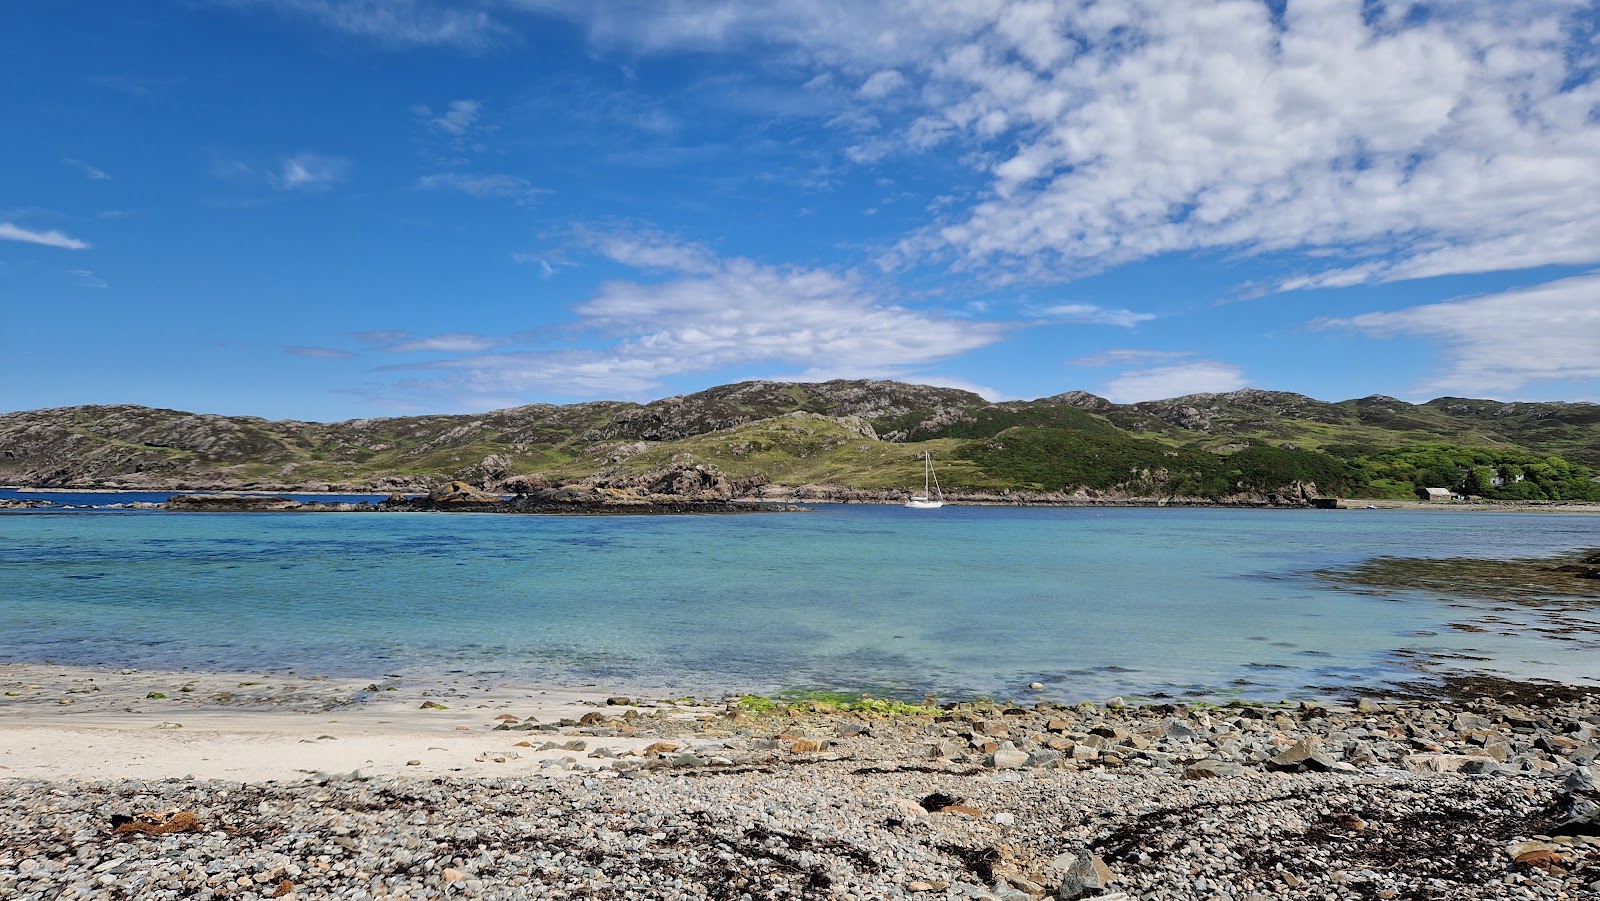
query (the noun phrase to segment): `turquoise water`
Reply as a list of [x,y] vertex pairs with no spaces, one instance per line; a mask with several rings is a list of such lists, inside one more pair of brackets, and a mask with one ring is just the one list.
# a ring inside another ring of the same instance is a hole
[[[1061,700],[1109,696],[1274,696],[1416,678],[1397,651],[1475,656],[1472,666],[1512,675],[1600,681],[1600,654],[1591,640],[1556,640],[1520,626],[1539,625],[1536,614],[1417,594],[1383,597],[1331,588],[1306,573],[1375,556],[1541,555],[1600,544],[1600,518],[1574,514],[947,507],[938,511],[851,505],[805,513],[733,516],[571,517],[440,514],[320,514],[12,513],[0,516],[0,659],[158,668],[285,670],[352,676],[467,674],[497,678],[681,690],[844,689],[911,696],[1020,695],[1035,680]],[[1449,625],[1499,616],[1491,631],[1468,633]]]

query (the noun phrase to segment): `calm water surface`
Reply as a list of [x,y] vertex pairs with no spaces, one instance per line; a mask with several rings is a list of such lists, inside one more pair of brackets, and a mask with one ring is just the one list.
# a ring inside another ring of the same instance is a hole
[[[317,514],[13,513],[0,515],[0,660],[411,676],[459,672],[506,678],[689,690],[823,688],[920,695],[1019,694],[1033,680],[1061,699],[1136,696],[1280,696],[1417,678],[1407,653],[1458,655],[1452,664],[1517,676],[1600,682],[1600,649],[1593,637],[1538,633],[1538,614],[1475,601],[1411,594],[1380,596],[1330,588],[1307,573],[1383,554],[1432,557],[1545,555],[1600,544],[1600,517],[1572,514],[1246,510],[821,507],[812,513],[733,516],[573,517],[439,514]],[[1458,628],[1491,622],[1483,633]],[[1600,630],[1599,610],[1585,623]]]

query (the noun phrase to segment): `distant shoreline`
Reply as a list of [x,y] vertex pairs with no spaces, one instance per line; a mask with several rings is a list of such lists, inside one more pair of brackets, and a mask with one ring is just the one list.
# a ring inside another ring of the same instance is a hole
[[[1009,497],[984,493],[973,496],[950,493],[944,497],[948,506],[1034,507],[1039,508],[1197,508],[1220,509],[1313,509],[1305,504],[1246,500],[1232,501],[1201,498],[1112,498],[1015,496]],[[1474,512],[1600,513],[1600,503],[1588,501],[1520,501],[1436,502],[1389,499],[1339,498],[1342,510],[1412,510]],[[389,493],[366,490],[330,491],[325,490],[186,488],[182,489],[134,488],[107,486],[62,488],[3,485],[0,490],[31,494],[77,495],[82,494],[162,494],[186,496],[220,494],[256,497],[291,495],[311,498],[388,497]],[[799,486],[757,496],[735,497],[724,503],[757,505],[812,504],[868,506],[900,506],[904,499],[889,496],[877,489],[847,489],[830,486]],[[475,509],[469,512],[495,512]]]

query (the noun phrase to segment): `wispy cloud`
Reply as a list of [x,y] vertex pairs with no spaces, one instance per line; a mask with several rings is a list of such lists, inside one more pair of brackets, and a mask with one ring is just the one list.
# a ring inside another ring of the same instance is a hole
[[74,277],[76,285],[80,287],[95,288],[101,289],[109,287],[108,283],[98,277],[90,270],[72,270],[70,274]]
[[1092,304],[1080,303],[1068,303],[1033,308],[1029,310],[1037,317],[1054,321],[1068,323],[1103,325],[1131,328],[1141,323],[1158,318],[1152,314],[1135,312],[1127,309],[1107,308]]
[[547,258],[538,255],[518,252],[511,255],[513,262],[520,265],[525,264],[532,264],[538,268],[541,279],[548,279],[552,277],[555,271],[553,266]]
[[90,247],[89,243],[70,236],[58,230],[38,231],[30,230],[16,225],[10,222],[0,222],[0,240],[11,240],[73,250],[81,250]]
[[1231,364],[1206,359],[1172,365],[1127,371],[1105,382],[1100,393],[1113,402],[1124,403],[1171,398],[1192,394],[1229,392],[1244,388],[1249,384],[1242,369]]
[[1173,351],[1138,349],[1111,349],[1099,353],[1085,356],[1066,361],[1066,365],[1081,367],[1094,367],[1123,366],[1133,364],[1148,364],[1163,362],[1195,356],[1194,351]]
[[420,108],[420,112],[427,117],[427,123],[433,129],[456,137],[465,134],[478,119],[481,113],[481,104],[476,100],[464,99],[451,101],[443,112],[435,115],[426,107]]
[[429,174],[418,179],[418,187],[431,190],[441,189],[458,191],[479,198],[501,198],[514,200],[521,204],[532,203],[539,195],[549,193],[547,189],[538,188],[525,179],[507,174],[473,174],[458,172]]
[[92,180],[108,180],[112,177],[103,170],[84,161],[68,157],[62,159],[63,164],[76,168],[83,172],[86,177]]
[[300,18],[351,36],[394,47],[441,46],[476,52],[512,41],[513,32],[482,8],[439,0],[214,0],[225,6],[267,8],[287,16]]
[[438,335],[396,344],[384,349],[396,352],[435,352],[474,353],[490,350],[508,343],[510,339],[493,337],[475,333],[458,332]]
[[349,168],[349,161],[341,157],[310,153],[300,153],[283,160],[273,178],[273,185],[282,191],[325,191],[346,178]]
[[663,275],[651,283],[621,280],[603,283],[589,299],[575,306],[570,336],[583,346],[472,354],[422,365],[440,376],[414,380],[408,391],[514,396],[533,391],[570,396],[638,396],[661,389],[664,380],[679,375],[752,365],[796,367],[799,378],[856,377],[906,377],[931,364],[998,342],[1007,328],[1003,324],[951,318],[880,301],[852,275],[825,270],[774,266],[747,259],[718,257],[707,248],[651,233],[590,236],[590,247],[613,261]]
[[1589,396],[1596,396],[1600,378],[1600,274],[1589,274],[1502,293],[1413,307],[1391,312],[1375,312],[1342,319],[1321,319],[1312,324],[1317,329],[1349,328],[1377,338],[1407,337],[1440,345],[1445,367],[1427,376],[1417,387],[1418,392],[1476,395],[1514,394],[1534,382],[1556,382],[1587,386]]
[[285,353],[294,356],[312,359],[349,359],[359,357],[356,353],[335,348],[315,346],[287,346],[283,348]]

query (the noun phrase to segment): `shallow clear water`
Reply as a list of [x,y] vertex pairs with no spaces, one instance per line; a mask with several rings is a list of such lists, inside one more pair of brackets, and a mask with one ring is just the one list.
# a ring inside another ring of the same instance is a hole
[[1472,666],[1512,675],[1600,681],[1600,654],[1591,640],[1558,640],[1504,623],[1478,634],[1449,627],[1492,613],[1513,625],[1538,623],[1536,613],[1413,594],[1382,597],[1330,588],[1306,572],[1386,554],[1406,556],[1520,556],[1600,545],[1600,518],[1573,514],[948,507],[936,511],[832,506],[797,515],[569,517],[442,514],[318,514],[14,513],[0,516],[0,661],[49,661],[158,668],[277,669],[352,675],[470,673],[575,684],[764,691],[809,687],[920,695],[1016,694],[1036,680],[1062,700],[1124,695],[1275,696],[1416,678],[1395,653],[1403,649],[1477,657]]

